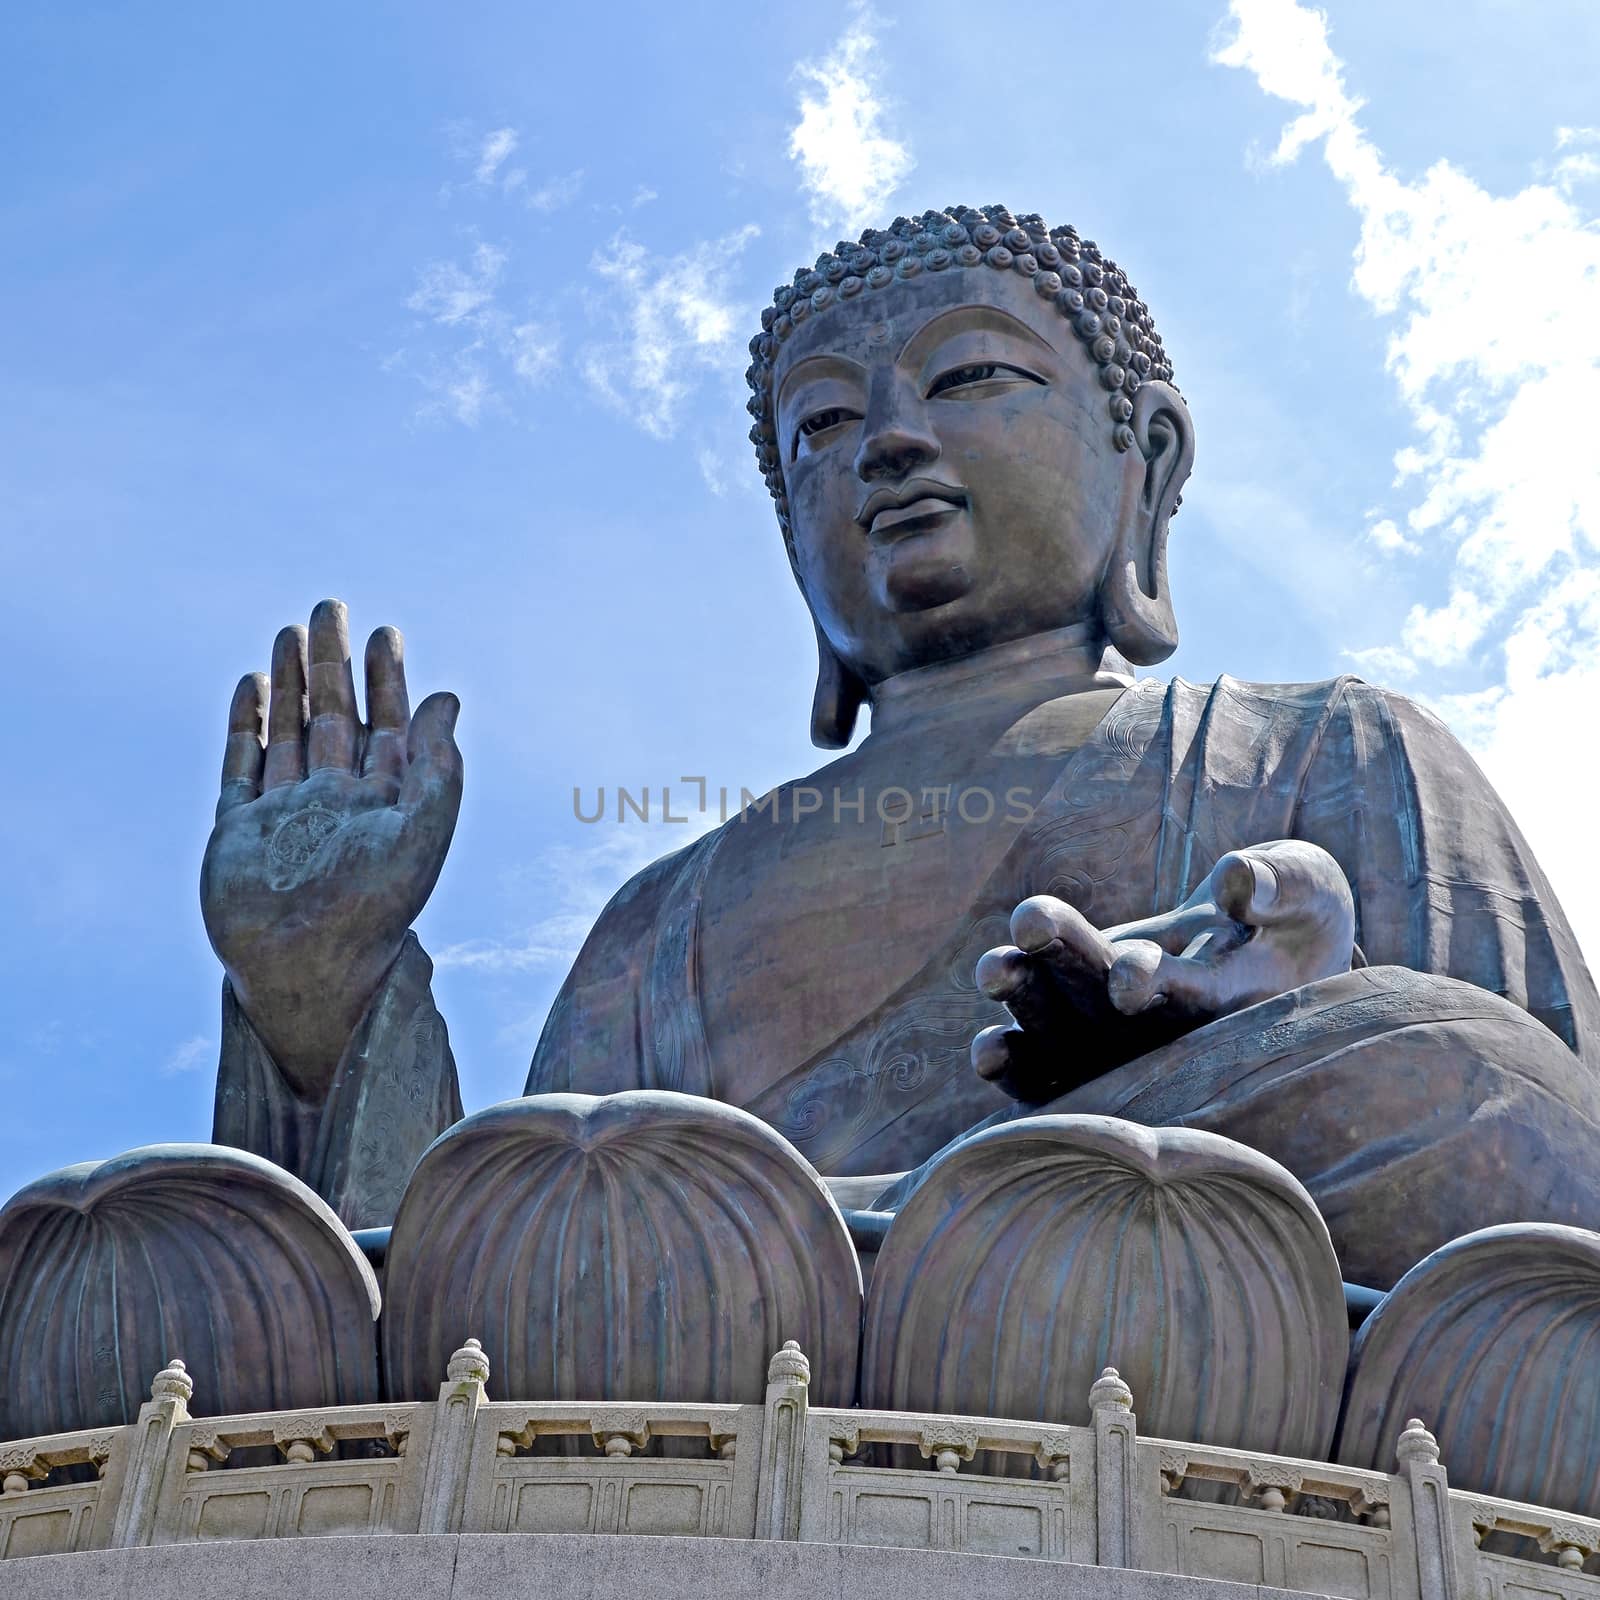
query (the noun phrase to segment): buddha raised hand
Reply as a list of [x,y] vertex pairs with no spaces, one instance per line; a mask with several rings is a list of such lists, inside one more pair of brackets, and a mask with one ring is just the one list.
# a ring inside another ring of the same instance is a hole
[[431,966],[410,931],[440,874],[459,812],[463,767],[453,736],[459,705],[453,694],[432,694],[411,715],[399,632],[380,627],[365,652],[365,719],[357,707],[345,606],[324,600],[306,627],[285,627],[274,642],[271,679],[257,672],[242,678],[232,701],[216,821],[202,865],[201,902],[208,935],[226,971],[223,1053],[214,1138],[268,1155],[325,1193],[353,1226],[388,1221],[417,1154],[462,1112],[445,1031],[428,994]]

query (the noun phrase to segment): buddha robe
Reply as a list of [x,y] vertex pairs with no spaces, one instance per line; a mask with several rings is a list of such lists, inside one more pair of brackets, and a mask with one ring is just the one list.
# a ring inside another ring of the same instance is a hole
[[[734,1101],[778,1127],[825,1175],[900,1174],[986,1119],[1023,1114],[969,1068],[971,1036],[1005,1014],[976,989],[972,970],[981,951],[1004,941],[1010,910],[1031,894],[1059,895],[1101,927],[1153,914],[1181,903],[1224,852],[1283,837],[1312,841],[1340,862],[1355,895],[1358,943],[1369,968],[1241,1012],[1087,1085],[1051,1109],[1096,1110],[1153,1124],[1186,1123],[1236,1137],[1285,1162],[1321,1202],[1348,1278],[1383,1286],[1437,1243],[1493,1221],[1552,1220],[1600,1227],[1600,999],[1549,884],[1489,783],[1439,720],[1403,698],[1348,677],[1310,685],[1136,681],[1070,754],[1031,756],[1015,736],[968,752],[953,780],[1024,776],[1030,803],[987,819],[956,904],[930,897],[920,946],[885,962],[881,992],[857,972],[853,1009],[831,1014],[825,985],[806,1011],[807,975],[762,969],[758,956],[732,973],[706,961],[707,947],[747,922],[752,945],[762,944],[756,906],[781,919],[787,884],[777,868],[740,900],[737,828],[773,825],[737,819],[639,873],[602,913],[551,1011],[531,1065],[527,1093],[662,1088]],[[814,894],[818,873],[847,893],[851,867],[812,860],[793,892]],[[770,1037],[726,1020],[765,1004],[774,1012]],[[870,962],[871,945],[818,949],[815,961]]]

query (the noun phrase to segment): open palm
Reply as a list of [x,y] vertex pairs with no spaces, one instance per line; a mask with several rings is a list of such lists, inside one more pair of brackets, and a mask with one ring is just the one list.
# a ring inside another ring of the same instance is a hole
[[438,880],[459,813],[463,766],[453,736],[459,706],[453,694],[433,694],[410,715],[400,633],[389,627],[374,632],[365,651],[365,721],[357,710],[345,606],[325,600],[312,613],[310,628],[285,627],[274,644],[271,679],[257,672],[242,679],[233,697],[216,822],[201,866],[201,903],[207,932],[247,1015],[290,1082],[303,1094],[324,1092],[344,1047]]

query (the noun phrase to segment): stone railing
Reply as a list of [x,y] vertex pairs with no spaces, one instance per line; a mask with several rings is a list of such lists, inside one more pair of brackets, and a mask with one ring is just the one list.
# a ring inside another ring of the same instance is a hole
[[131,1426],[0,1444],[0,1558],[130,1546],[333,1534],[614,1533],[805,1541],[1005,1555],[1239,1581],[1355,1600],[1600,1600],[1600,1522],[1450,1489],[1434,1437],[1418,1422],[1401,1436],[1395,1475],[1138,1436],[1130,1391],[1110,1369],[1092,1386],[1089,1427],[809,1407],[807,1358],[791,1343],[772,1359],[765,1405],[493,1403],[485,1355],[473,1340],[452,1358],[437,1401],[210,1418],[190,1417],[191,1380],[177,1360],[155,1377],[151,1399]]

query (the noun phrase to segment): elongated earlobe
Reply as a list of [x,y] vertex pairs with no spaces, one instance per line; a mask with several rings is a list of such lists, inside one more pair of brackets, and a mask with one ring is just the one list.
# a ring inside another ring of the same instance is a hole
[[1186,406],[1178,392],[1162,381],[1146,381],[1134,395],[1131,426],[1144,467],[1142,487],[1126,496],[1116,543],[1101,589],[1101,618],[1110,643],[1135,665],[1152,665],[1173,654],[1179,639],[1167,576],[1166,547],[1169,523],[1194,460],[1194,433]]
[[851,740],[859,710],[867,696],[862,683],[842,662],[818,627],[816,631],[819,663],[811,720],[811,737],[814,745],[826,749],[844,748]]

